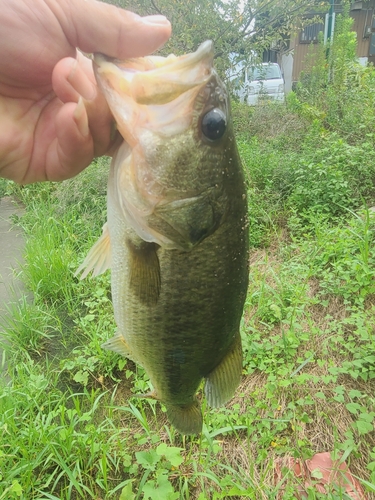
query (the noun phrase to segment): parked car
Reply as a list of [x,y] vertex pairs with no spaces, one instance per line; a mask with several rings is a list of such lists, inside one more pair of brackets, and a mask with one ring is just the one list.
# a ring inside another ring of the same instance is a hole
[[285,96],[284,79],[280,68],[277,63],[263,63],[263,64],[249,68],[244,68],[244,79],[242,84],[237,88],[236,92],[241,102],[246,102],[250,105],[256,105],[265,100],[274,100],[284,102]]

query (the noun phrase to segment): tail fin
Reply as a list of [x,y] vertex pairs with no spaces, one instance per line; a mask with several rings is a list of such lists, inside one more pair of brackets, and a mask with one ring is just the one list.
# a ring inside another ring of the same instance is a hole
[[180,433],[185,434],[198,434],[202,431],[203,419],[199,402],[195,399],[192,403],[185,405],[176,405],[168,404],[166,405],[167,413],[168,418],[170,422]]

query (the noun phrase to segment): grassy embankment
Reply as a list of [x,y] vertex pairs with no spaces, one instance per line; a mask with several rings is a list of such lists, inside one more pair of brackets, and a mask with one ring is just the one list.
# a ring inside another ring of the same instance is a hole
[[[241,330],[244,347],[243,381],[234,399],[224,409],[205,409],[203,436],[183,438],[168,425],[162,407],[156,402],[131,398],[132,394],[149,390],[145,373],[130,362],[100,348],[100,344],[114,333],[108,275],[80,282],[72,275],[99,234],[105,218],[105,191],[108,163],[102,160],[96,162],[85,172],[72,181],[19,188],[3,182],[2,189],[17,194],[26,206],[26,214],[18,222],[26,232],[26,263],[21,275],[35,298],[29,303],[23,300],[13,305],[6,329],[11,387],[0,387],[0,499],[150,499],[154,500],[242,498],[259,499],[296,499],[296,481],[289,472],[282,481],[274,481],[274,468],[277,457],[308,457],[325,450],[346,461],[367,492],[368,498],[375,498],[375,437],[373,423],[375,415],[375,255],[375,221],[371,207],[375,205],[375,141],[374,70],[354,68],[349,50],[336,56],[338,69],[328,85],[323,72],[326,64],[316,65],[303,87],[289,97],[287,106],[263,106],[253,110],[237,105],[234,114],[238,141],[248,180],[251,257],[250,283]],[[324,497],[311,488],[308,499],[328,498],[332,500],[349,498],[335,488]],[[350,41],[336,36],[337,44],[348,48]],[[341,34],[348,39],[348,29]]]

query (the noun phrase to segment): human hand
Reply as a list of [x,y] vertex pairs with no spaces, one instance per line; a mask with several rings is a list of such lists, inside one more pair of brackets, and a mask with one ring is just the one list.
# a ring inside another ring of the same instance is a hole
[[142,18],[130,12],[93,0],[3,0],[0,11],[0,25],[2,54],[0,68],[0,175],[21,183],[27,183],[46,180],[58,181],[72,177],[88,166],[94,157],[108,153],[111,143],[111,128],[113,120],[103,96],[98,91],[90,59],[76,51],[76,47],[87,53],[98,52],[121,59],[148,55],[162,45],[170,35],[170,23],[162,16],[151,16]]

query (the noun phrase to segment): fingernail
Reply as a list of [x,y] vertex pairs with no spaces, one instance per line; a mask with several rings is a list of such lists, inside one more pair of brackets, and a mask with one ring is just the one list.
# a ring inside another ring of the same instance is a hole
[[82,96],[80,97],[76,108],[73,114],[74,119],[77,126],[82,136],[87,137],[89,134],[89,130],[88,119]]
[[141,18],[142,22],[147,25],[152,26],[165,26],[170,24],[168,20],[165,16],[159,15],[153,15],[151,16],[146,16]]

